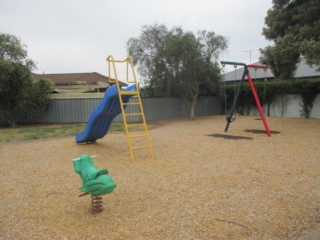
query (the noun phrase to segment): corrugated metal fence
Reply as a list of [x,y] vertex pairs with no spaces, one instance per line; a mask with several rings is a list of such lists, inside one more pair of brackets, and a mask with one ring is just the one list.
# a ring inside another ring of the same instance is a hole
[[[101,102],[102,98],[91,98],[89,99],[53,99],[48,111],[38,116],[23,118],[19,118],[18,122],[23,123],[72,123],[87,122],[93,109]],[[152,121],[179,118],[188,118],[190,105],[186,100],[179,98],[143,98],[142,101],[146,119],[148,121]],[[199,100],[196,110],[196,116],[201,116],[221,114],[223,111],[223,105],[219,97],[207,97]],[[120,113],[114,120],[114,122],[120,122],[123,120]],[[127,112],[133,111],[133,106],[128,106]],[[139,121],[139,119],[133,117],[128,121]],[[135,101],[135,99],[131,99],[131,101]]]

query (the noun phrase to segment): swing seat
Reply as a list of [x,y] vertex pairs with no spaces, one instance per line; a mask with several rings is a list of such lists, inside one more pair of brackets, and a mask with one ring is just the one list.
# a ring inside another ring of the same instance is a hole
[[227,122],[231,122],[235,121],[236,118],[235,115],[230,116],[232,117],[228,116],[226,116],[226,118]]

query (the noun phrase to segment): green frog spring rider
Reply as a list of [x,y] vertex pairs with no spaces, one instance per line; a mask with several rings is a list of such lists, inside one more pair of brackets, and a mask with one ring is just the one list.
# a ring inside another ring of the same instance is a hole
[[84,193],[78,196],[81,197],[91,193],[92,201],[92,212],[96,213],[103,211],[102,204],[102,195],[108,194],[112,192],[115,188],[116,184],[113,180],[108,174],[108,169],[100,169],[96,168],[93,162],[91,157],[87,155],[82,155],[81,157],[73,160],[74,168],[75,172],[79,174],[83,182],[83,183],[79,190]]

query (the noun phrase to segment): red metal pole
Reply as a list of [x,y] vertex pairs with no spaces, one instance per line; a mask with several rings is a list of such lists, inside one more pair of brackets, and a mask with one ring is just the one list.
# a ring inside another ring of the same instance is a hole
[[268,66],[264,65],[263,65],[250,64],[246,66],[249,68],[255,68],[266,69],[264,70],[268,69]]
[[[256,105],[259,111],[261,117],[268,136],[271,137],[271,133],[268,126],[266,119],[264,114],[259,100],[256,92],[255,87],[252,80],[248,70],[247,77],[252,91],[256,104]],[[249,64],[248,67],[250,66],[251,67]]]

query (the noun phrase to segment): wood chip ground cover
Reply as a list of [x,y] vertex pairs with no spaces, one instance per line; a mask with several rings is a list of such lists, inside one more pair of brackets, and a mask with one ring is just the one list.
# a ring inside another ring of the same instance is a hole
[[[320,209],[320,151],[319,147],[320,119],[293,119],[267,118],[270,128],[276,133],[270,138],[260,132],[264,130],[262,122],[252,117],[239,116],[230,126],[228,133],[224,133],[225,116],[212,116],[198,119],[194,121],[184,120],[153,122],[150,132],[154,154],[153,161],[142,154],[137,156],[135,162],[131,162],[125,135],[121,133],[112,133],[90,145],[76,145],[73,137],[50,140],[35,140],[23,142],[0,144],[0,239],[175,239],[319,239]],[[71,160],[83,154],[98,155],[93,161],[98,168],[107,168],[118,186],[113,193],[103,197],[104,211],[98,214],[91,214],[90,195],[79,198],[81,182],[79,175],[74,172]],[[214,134],[244,137],[237,139],[233,138],[213,137]]]

